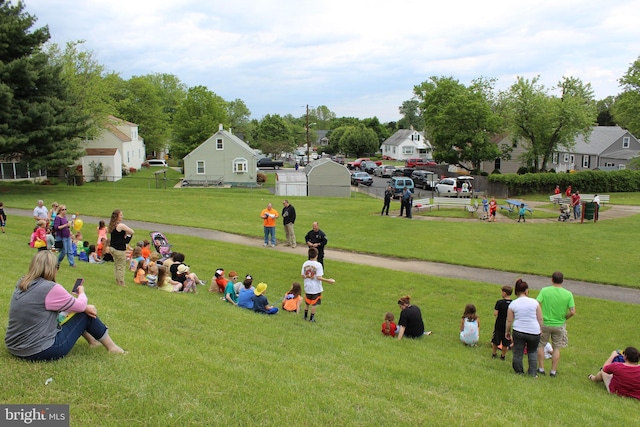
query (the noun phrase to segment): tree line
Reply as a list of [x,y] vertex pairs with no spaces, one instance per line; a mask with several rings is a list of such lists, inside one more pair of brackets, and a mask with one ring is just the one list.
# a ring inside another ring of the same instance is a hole
[[398,110],[402,118],[396,122],[381,123],[377,117],[363,119],[336,116],[327,106],[312,107],[301,116],[268,114],[260,119],[252,119],[250,110],[242,99],[226,100],[205,86],[188,87],[174,74],[156,73],[124,79],[116,72],[108,71],[80,41],[69,42],[64,46],[49,43],[49,27],[34,28],[36,18],[25,11],[23,4],[0,0],[0,157],[28,162],[35,168],[56,168],[69,166],[82,155],[82,141],[95,137],[103,129],[109,114],[137,124],[150,156],[168,149],[172,157],[180,159],[216,132],[220,123],[254,147],[274,156],[307,144],[307,134],[312,144],[317,138],[318,130],[328,130],[329,146],[322,148],[327,153],[342,153],[355,156],[377,153],[382,142],[398,129],[424,130],[434,149],[434,156],[437,161],[479,169],[483,161],[511,157],[512,146],[498,147],[491,139],[497,135],[508,134],[527,149],[521,162],[533,171],[542,171],[553,153],[561,149],[570,149],[577,135],[587,135],[593,125],[620,125],[640,136],[640,57],[620,80],[623,91],[619,96],[595,101],[591,86],[574,77],[564,77],[552,88],[543,87],[538,77],[527,79],[520,77],[507,91],[495,91],[495,79],[478,78],[466,86],[451,76],[432,77],[414,87],[414,97],[402,103]]

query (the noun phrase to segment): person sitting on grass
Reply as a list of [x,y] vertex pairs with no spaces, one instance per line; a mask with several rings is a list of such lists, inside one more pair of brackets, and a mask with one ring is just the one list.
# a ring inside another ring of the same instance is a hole
[[264,296],[268,286],[268,284],[260,282],[254,291],[254,294],[252,298],[253,304],[253,308],[254,312],[271,315],[278,313],[278,308],[270,305],[265,295]]
[[157,282],[158,270],[158,264],[157,262],[159,258],[159,254],[156,252],[152,252],[148,259],[147,270],[147,276],[146,276],[149,286],[156,286]]
[[166,267],[160,264],[158,267],[157,288],[162,291],[171,292],[180,292],[182,289],[182,284],[176,281],[173,281],[170,276]]
[[[595,375],[589,375],[589,379],[594,382],[603,382],[608,392],[614,394],[621,396],[634,398],[640,400],[640,367],[638,363],[640,358],[640,352],[634,347],[627,347],[621,354],[617,351],[612,352],[610,356],[605,362],[601,370]],[[621,362],[613,361],[621,355],[625,361]]]
[[460,340],[466,345],[471,346],[475,346],[479,340],[479,320],[476,312],[476,308],[474,304],[467,304],[461,320],[460,331]]
[[147,285],[148,281],[146,277],[147,273],[146,269],[145,268],[145,263],[144,259],[139,261],[138,262],[136,270],[134,274],[134,281],[136,284]]
[[238,295],[235,289],[235,281],[237,281],[238,277],[237,273],[234,271],[230,271],[230,277],[227,283],[226,287],[224,291],[224,297],[227,302],[237,305],[238,299]]
[[284,311],[290,312],[299,313],[301,305],[302,298],[301,297],[301,286],[298,282],[294,282],[291,288],[285,295],[282,301],[282,307]]
[[246,275],[245,279],[243,282],[243,287],[239,290],[238,301],[237,306],[248,309],[253,309],[253,301],[254,289],[252,285],[253,280],[251,275]]
[[[50,251],[38,251],[32,258],[28,273],[19,280],[12,295],[9,310],[9,319],[5,337],[5,343],[10,353],[19,358],[30,361],[52,361],[62,358],[68,354],[82,335],[92,348],[101,345],[111,353],[126,353],[112,339],[107,328],[97,316],[96,306],[89,305],[83,286],[77,287],[77,297],[73,296],[63,287],[55,282],[58,269],[57,255]],[[68,315],[61,319],[60,313],[67,311]]]
[[381,331],[384,336],[396,337],[398,330],[398,328],[394,320],[395,319],[393,313],[387,312],[385,315],[384,321],[382,325]]
[[94,245],[90,245],[89,248],[89,263],[97,264],[101,264],[105,262],[99,257],[97,253],[96,246]]

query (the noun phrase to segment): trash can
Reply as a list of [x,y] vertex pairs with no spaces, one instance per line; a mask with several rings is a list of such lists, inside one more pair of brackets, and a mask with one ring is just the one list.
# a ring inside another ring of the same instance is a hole
[[587,220],[592,220],[597,223],[598,217],[599,204],[592,202],[583,202],[582,205],[582,221]]

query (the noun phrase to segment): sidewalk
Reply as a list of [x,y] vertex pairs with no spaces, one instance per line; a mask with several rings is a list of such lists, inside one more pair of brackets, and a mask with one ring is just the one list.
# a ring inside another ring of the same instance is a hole
[[[549,277],[454,265],[426,261],[408,260],[353,252],[327,248],[325,252],[325,259],[355,264],[377,267],[383,266],[387,269],[441,277],[445,277],[494,284],[500,286],[514,284],[517,278],[522,278],[528,283],[530,288],[537,290],[549,285],[551,281]],[[130,220],[126,220],[126,224],[134,229],[138,228],[153,231],[160,231],[166,234],[177,234],[198,237],[205,239],[262,248],[262,239],[238,235],[219,231],[175,225],[161,224]],[[576,295],[627,303],[640,304],[640,289],[634,289],[588,282],[572,280],[565,280],[563,286]],[[270,250],[306,255],[306,246],[300,245],[294,249],[280,245]],[[4,208],[8,214],[19,216],[32,216],[32,211]],[[97,224],[102,218],[82,216],[84,223]]]

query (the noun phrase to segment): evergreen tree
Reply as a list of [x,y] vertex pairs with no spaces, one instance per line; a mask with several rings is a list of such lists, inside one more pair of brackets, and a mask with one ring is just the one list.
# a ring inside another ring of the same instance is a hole
[[50,38],[48,27],[31,30],[37,19],[25,12],[23,2],[18,2],[15,6],[8,2],[0,0],[0,155],[29,162],[32,169],[39,168],[54,169],[72,164],[82,154],[78,148],[79,138],[88,130],[87,117],[79,111],[71,94],[63,80],[61,66],[52,64],[48,55],[42,51],[43,44]]

